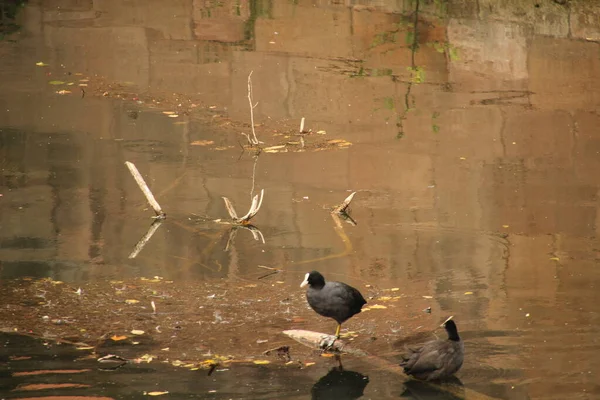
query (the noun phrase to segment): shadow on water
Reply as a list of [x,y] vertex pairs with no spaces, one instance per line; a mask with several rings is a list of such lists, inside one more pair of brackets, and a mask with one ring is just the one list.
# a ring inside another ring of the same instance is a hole
[[[372,307],[344,324],[346,340],[393,365],[404,345],[434,336],[440,321],[454,314],[466,343],[466,363],[458,374],[466,390],[497,398],[587,398],[600,395],[596,377],[600,368],[599,270],[600,69],[598,55],[600,7],[592,1],[505,2],[492,8],[486,1],[412,1],[314,2],[298,1],[141,2],[59,0],[27,3],[16,16],[15,1],[0,2],[2,36],[9,16],[11,32],[0,41],[0,328],[42,339],[5,336],[4,357],[11,368],[1,376],[3,390],[25,396],[34,390],[126,397],[154,389],[214,398],[285,398],[341,395],[383,398],[438,396],[395,373],[357,358],[344,359],[345,372],[331,370],[332,361],[294,343],[280,333],[288,328],[331,332],[332,322],[311,312],[298,285],[312,268],[359,288]],[[76,343],[133,360],[147,354],[157,356],[151,363],[129,363],[112,372],[100,371],[88,351],[54,343],[53,337]],[[134,162],[169,218],[151,227],[151,212],[124,162]],[[250,207],[252,196],[266,190],[260,213],[245,227],[220,223],[230,218],[223,196],[242,214]],[[349,220],[332,218],[329,211],[355,190]],[[260,155],[242,147],[253,128],[262,142]],[[191,367],[213,360],[218,366],[209,377]],[[290,360],[265,354],[290,345]],[[85,372],[62,375],[43,371],[71,370],[73,362]],[[61,387],[28,386],[72,383],[89,386]],[[250,72],[253,98],[247,98]]]
[[360,398],[364,395],[364,391],[369,382],[368,376],[352,371],[342,370],[334,368],[315,383],[311,390],[312,400],[331,400],[335,399],[346,400],[351,400]]

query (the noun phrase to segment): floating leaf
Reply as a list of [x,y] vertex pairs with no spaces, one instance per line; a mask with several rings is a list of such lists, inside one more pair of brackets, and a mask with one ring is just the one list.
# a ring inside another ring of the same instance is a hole
[[501,226],[504,228],[509,228],[509,225],[505,224]]
[[130,332],[134,335],[143,335],[145,332],[142,330],[137,330],[135,329]]
[[320,130],[316,132],[317,134],[324,135],[326,134],[326,131],[324,130]]
[[168,115],[169,118],[177,118],[180,116],[176,114],[171,114],[173,115]]
[[472,291],[468,291],[463,294],[467,295],[471,295],[474,293]]
[[115,341],[119,341],[127,339],[129,337],[122,335],[113,335],[111,338],[111,340]]
[[48,82],[51,85],[62,85],[66,83],[63,81],[57,80],[53,80]]
[[306,367],[310,367],[309,366],[315,365],[315,362],[307,362],[303,365]]
[[183,365],[183,362],[179,360],[175,360],[171,362],[172,365],[177,367]]
[[397,288],[391,288],[390,291],[398,291],[401,289],[399,288],[395,287]]
[[71,91],[67,90],[60,90],[55,93],[62,95],[73,93]]
[[214,144],[214,141],[210,140],[197,140],[190,143],[192,145],[205,146]]
[[253,363],[259,365],[271,364],[270,363],[270,361],[266,360],[254,360]]
[[319,356],[329,358],[331,357],[333,357],[336,355],[332,353],[321,353],[321,355]]
[[550,260],[557,261],[561,260],[557,257],[551,257]]
[[125,300],[125,303],[128,304],[134,304],[139,303],[139,300],[132,299],[129,299]]
[[434,297],[432,296],[423,295],[422,297],[426,299],[431,299]]
[[79,84],[78,85],[78,86],[82,87],[86,87],[89,85],[86,83],[81,83]]
[[80,346],[82,347],[77,347],[76,350],[90,350],[95,348],[92,346]]
[[50,65],[43,62],[38,62],[34,65],[42,67]]
[[158,396],[170,393],[167,391],[153,391],[151,392],[143,392],[146,394],[150,396]]

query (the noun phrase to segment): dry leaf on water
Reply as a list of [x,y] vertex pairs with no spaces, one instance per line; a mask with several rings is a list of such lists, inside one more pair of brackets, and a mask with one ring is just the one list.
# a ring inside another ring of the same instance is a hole
[[111,338],[111,340],[115,341],[119,341],[127,339],[129,337],[122,335],[113,335]]
[[130,332],[134,335],[143,335],[145,332],[142,330],[137,330],[135,329]]
[[271,364],[270,363],[270,361],[266,360],[254,360],[253,363],[259,365]]
[[144,394],[151,396],[158,396],[170,393],[167,391],[153,391],[151,392],[144,392]]
[[139,300],[132,299],[129,299],[125,300],[125,303],[128,304],[134,304],[139,303]]

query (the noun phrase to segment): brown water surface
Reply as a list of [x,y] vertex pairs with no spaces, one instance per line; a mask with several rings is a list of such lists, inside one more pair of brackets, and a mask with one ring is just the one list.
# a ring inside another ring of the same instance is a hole
[[[394,365],[407,335],[434,330],[448,315],[454,315],[466,345],[466,361],[459,374],[467,398],[538,399],[600,399],[599,228],[600,224],[600,6],[597,2],[469,1],[436,2],[412,1],[313,2],[309,1],[30,1],[17,17],[21,30],[0,40],[0,325],[6,333],[1,355],[9,369],[1,373],[0,389],[12,397],[62,395],[131,398],[153,391],[168,391],[176,397],[225,398],[359,398],[455,398],[409,382],[386,366],[357,358],[344,359],[345,373],[330,372],[335,363],[281,335],[281,330],[301,328],[333,333],[334,323],[309,310],[299,285],[307,271],[314,269],[359,288],[373,307],[343,324],[356,345]],[[128,257],[151,226],[153,213],[123,162],[136,164],[168,216],[135,258]],[[252,220],[255,231],[215,222],[228,216],[222,197],[230,198],[240,216],[250,207],[251,195],[266,190],[261,209]],[[158,357],[148,364],[130,364],[106,374],[97,372],[95,357],[115,352],[130,360],[148,353]],[[197,363],[217,356],[240,362],[224,362],[214,374],[165,365],[159,361]],[[251,131],[248,77],[251,71],[255,127],[263,152],[241,149]],[[356,226],[331,216],[329,210],[356,190],[351,207]],[[81,378],[60,380],[22,372],[81,370]],[[292,363],[262,352],[289,344]],[[103,347],[119,335],[128,337],[119,348]],[[306,117],[305,134],[297,133],[301,118]],[[139,338],[130,335],[133,329],[146,332]],[[253,365],[266,358],[271,364]]]

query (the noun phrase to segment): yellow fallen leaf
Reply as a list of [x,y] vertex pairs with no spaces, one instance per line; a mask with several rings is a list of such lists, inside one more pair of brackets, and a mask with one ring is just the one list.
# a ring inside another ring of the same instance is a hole
[[173,115],[177,113],[173,111],[172,111],[163,111],[162,113],[166,115]]
[[145,354],[138,359],[141,361],[143,361],[149,363],[155,358],[157,357],[149,354]]
[[61,281],[52,281],[50,282],[54,285],[59,285],[64,283]]
[[382,305],[377,304],[373,305],[367,308],[372,309],[387,309],[387,307],[383,305]]
[[129,337],[122,335],[113,335],[111,338],[111,340],[115,341],[119,341],[127,339]]
[[315,133],[319,134],[324,135],[326,134],[326,131],[322,130],[320,130]]
[[183,364],[183,362],[179,360],[175,360],[171,362],[172,365],[177,367],[178,366],[184,365]]
[[95,348],[92,346],[83,346],[81,347],[77,347],[76,350],[90,350]]
[[561,260],[557,257],[551,257],[550,260],[557,261]]
[[146,392],[145,394],[149,395],[150,396],[158,396],[170,393],[167,391],[154,391],[152,392]]
[[392,299],[392,297],[388,296],[381,296],[383,297],[379,297],[378,300],[383,301],[388,301]]
[[71,91],[67,90],[60,90],[55,93],[62,95],[73,93]]
[[432,296],[423,295],[422,297],[426,299],[431,299],[434,297]]
[[125,303],[128,304],[134,304],[139,303],[139,300],[132,299],[129,299],[125,300]]
[[509,228],[509,225],[505,224],[501,226],[504,228]]
[[197,140],[192,142],[189,144],[194,145],[205,146],[209,145],[214,144],[214,141],[208,140]]
[[398,291],[401,289],[397,288],[392,288],[389,290],[394,291]]
[[472,291],[468,291],[463,294],[467,295],[471,295],[474,293]]
[[270,363],[270,361],[266,360],[254,360],[253,363],[259,365],[271,364]]
[[143,335],[145,332],[142,330],[137,330],[135,329],[130,332],[134,335]]
[[321,353],[321,357],[325,357],[328,358],[333,357],[336,355],[332,353]]
[[309,366],[315,365],[315,362],[307,362],[303,365],[306,367],[310,367]]
[[171,114],[173,115],[168,115],[169,118],[177,118],[180,116],[176,114]]
[[46,66],[50,65],[43,62],[38,62],[34,65],[39,66],[43,66],[41,67]]
[[462,160],[466,160],[466,157],[461,157],[458,159]]
[[86,83],[79,83],[78,86],[82,87],[86,87],[89,85]]

